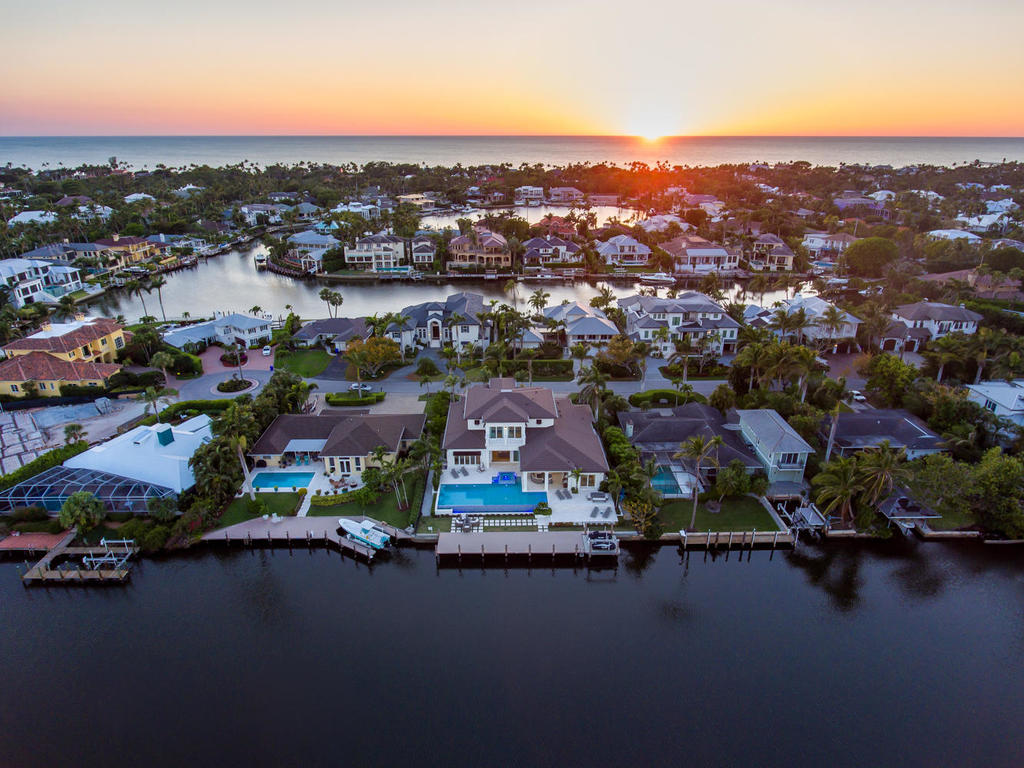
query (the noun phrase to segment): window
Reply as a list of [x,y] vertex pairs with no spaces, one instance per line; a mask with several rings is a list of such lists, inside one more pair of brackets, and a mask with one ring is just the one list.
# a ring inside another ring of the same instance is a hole
[[86,344],[81,348],[81,352],[83,356],[89,356],[90,352],[89,348]]
[[124,347],[124,341],[123,337],[117,337],[115,340],[115,347],[119,349],[123,347]]
[[480,463],[480,457],[479,453],[463,452],[453,452],[453,459],[455,465],[475,465]]
[[582,475],[580,478],[580,487],[595,487],[596,483],[596,477],[593,475]]
[[780,461],[780,465],[797,465],[799,462],[799,458],[800,454],[794,453],[785,453],[781,455]]
[[17,392],[20,390],[19,389],[18,385],[14,384],[12,384],[11,387],[11,391],[13,392]]
[[998,405],[993,401],[987,399],[984,404],[984,408],[990,411],[995,412]]
[[510,426],[508,429],[508,438],[513,439],[518,439],[522,438],[522,427],[518,426]]
[[102,345],[106,345],[108,344],[108,340],[107,337],[103,337],[105,338],[102,338],[101,343]]
[[504,435],[503,427],[497,427],[493,426],[489,428],[489,439],[502,439]]
[[356,471],[360,471],[362,470],[361,461],[361,457],[355,457],[354,460],[354,466]]

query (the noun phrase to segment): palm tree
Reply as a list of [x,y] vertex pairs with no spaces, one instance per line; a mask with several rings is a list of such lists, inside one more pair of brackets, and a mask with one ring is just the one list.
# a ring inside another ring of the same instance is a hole
[[750,372],[749,376],[748,389],[753,389],[755,377],[761,385],[761,378],[770,362],[772,346],[759,342],[755,342],[746,345],[739,351],[733,361],[733,366],[740,368],[748,368]]
[[518,282],[513,278],[506,281],[503,287],[503,291],[512,295],[513,308],[515,308],[517,304],[518,294]]
[[702,435],[694,435],[680,445],[678,451],[671,457],[675,459],[690,459],[694,465],[695,484],[693,491],[693,507],[689,530],[695,530],[699,496],[698,487],[702,481],[702,465],[706,462],[718,466],[717,453],[724,442],[720,435],[716,435],[709,439]]
[[162,288],[166,283],[166,279],[162,276],[158,275],[151,278],[149,285],[149,290],[156,290],[158,294],[158,298],[161,311],[161,315],[164,322],[166,322],[166,316],[162,300]]
[[250,499],[255,501],[255,490],[252,485],[248,466],[244,456],[248,446],[248,441],[245,434],[233,434],[230,439],[230,445],[237,455],[243,472],[244,484],[248,486],[249,490]]
[[632,348],[632,354],[640,368],[641,372],[641,390],[645,389],[646,379],[646,375],[648,364],[647,358],[650,353],[651,349],[649,344],[641,341],[634,344]]
[[329,288],[325,287],[319,291],[318,297],[327,304],[330,318],[334,316],[331,308],[332,306],[330,301],[332,292]]
[[150,366],[158,368],[162,371],[165,385],[169,384],[169,378],[167,373],[167,369],[174,364],[174,358],[167,352],[161,350],[153,355],[148,362]]
[[531,349],[528,349],[521,351],[518,357],[525,360],[527,365],[528,379],[529,385],[533,386],[533,375],[532,368],[534,359],[538,356],[537,350]]
[[887,439],[876,445],[864,450],[859,463],[863,486],[871,504],[876,505],[891,494],[895,486],[907,481],[911,475],[905,466],[906,454],[905,448],[894,449]]
[[601,398],[606,387],[609,377],[598,370],[594,365],[587,367],[581,368],[577,376],[577,381],[582,385],[579,392],[579,400],[590,403],[595,421],[598,414]]
[[402,338],[402,334],[409,326],[410,318],[400,312],[390,314],[391,325],[394,325],[399,336],[399,341],[402,364],[404,365],[406,361],[406,347]]
[[250,313],[254,315],[259,315],[263,310],[260,305],[255,305],[249,309]]
[[747,288],[750,293],[758,296],[758,300],[759,305],[763,305],[764,300],[764,296],[772,287],[772,282],[770,277],[766,274],[761,273],[755,276],[751,279]]
[[64,427],[65,444],[68,445],[79,442],[85,438],[86,432],[84,428],[81,424],[74,423],[68,424]]
[[674,350],[667,361],[669,366],[680,364],[683,366],[683,382],[685,383],[688,378],[688,362],[693,350],[692,340],[690,334],[684,334],[674,341]]
[[58,302],[59,310],[64,317],[71,317],[75,314],[76,306],[76,302],[71,294],[66,294],[61,296]]
[[550,297],[550,293],[544,292],[542,288],[537,288],[531,295],[529,299],[529,304],[535,311],[537,315],[541,315],[544,309],[547,305],[547,301]]
[[848,527],[852,522],[854,505],[857,497],[864,489],[861,474],[858,469],[856,460],[852,458],[840,458],[826,465],[821,472],[811,480],[818,489],[816,500],[826,514],[833,514],[838,511],[843,525]]
[[579,361],[580,365],[574,373],[578,375],[578,373],[587,357],[589,352],[589,344],[582,342],[573,345],[570,349],[570,355],[574,360]]
[[174,390],[161,387],[148,387],[141,396],[146,403],[145,413],[149,411],[151,405],[158,424],[160,423],[159,406],[160,402],[166,402],[177,394]]
[[829,334],[829,344],[830,348],[834,346],[835,335],[842,329],[845,323],[845,313],[835,306],[830,304],[817,320],[817,325],[828,330]]
[[883,334],[892,322],[891,316],[878,304],[874,302],[867,302],[858,310],[858,315],[862,321],[858,330],[866,342],[865,347],[871,350],[875,345],[875,340]]
[[1007,336],[1000,330],[988,328],[981,328],[970,340],[967,348],[968,356],[974,360],[977,365],[977,370],[974,384],[980,383],[985,365],[990,357],[994,358],[1004,351],[1007,345]]
[[965,358],[967,351],[961,337],[957,335],[947,335],[931,342],[922,354],[937,366],[936,382],[941,384],[945,366],[950,363],[954,363]]

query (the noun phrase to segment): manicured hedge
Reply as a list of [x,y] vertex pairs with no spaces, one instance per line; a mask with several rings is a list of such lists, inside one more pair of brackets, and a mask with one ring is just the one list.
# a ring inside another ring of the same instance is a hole
[[0,477],[0,490],[5,490],[46,470],[61,464],[65,461],[85,451],[88,447],[88,442],[80,441],[69,445],[62,446],[39,456],[29,463],[10,473]]
[[378,403],[385,399],[386,392],[372,392],[370,393],[363,393],[361,398],[358,393],[326,393],[325,400],[329,406],[344,407],[366,406]]
[[635,407],[642,407],[647,406],[656,407],[665,406],[672,407],[690,402],[707,403],[706,398],[702,395],[694,393],[685,394],[669,389],[654,389],[632,394],[628,397],[629,403]]
[[[548,378],[565,377],[572,380],[573,374],[574,361],[570,359],[544,359],[538,358],[532,361],[532,369],[534,377]],[[513,375],[520,371],[527,373],[529,364],[523,359],[512,359],[503,361],[502,368],[507,374]]]
[[[207,414],[214,418],[219,415],[229,407],[233,401],[229,398],[219,400],[189,400],[176,403],[164,409],[160,414],[160,422],[167,422],[184,413],[191,411]],[[153,425],[157,423],[156,417],[150,414],[138,423],[142,425]]]

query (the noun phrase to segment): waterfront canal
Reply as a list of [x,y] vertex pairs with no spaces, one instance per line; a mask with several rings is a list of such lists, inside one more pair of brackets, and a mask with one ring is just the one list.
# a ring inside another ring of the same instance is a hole
[[[193,317],[209,316],[214,310],[246,312],[255,305],[277,317],[290,304],[303,319],[327,317],[327,307],[317,296],[325,284],[344,295],[343,316],[361,316],[384,313],[422,302],[440,300],[457,291],[481,292],[487,302],[492,299],[511,303],[512,295],[503,291],[504,280],[470,280],[406,282],[330,283],[314,280],[300,280],[254,269],[254,255],[265,251],[261,244],[249,249],[229,252],[200,262],[198,266],[166,275],[167,283],[161,291],[167,318],[177,318],[187,311]],[[116,289],[90,304],[90,312],[113,317],[121,314],[133,322],[143,315],[143,300],[150,315],[161,316],[157,292],[144,295],[143,299]],[[605,282],[544,283],[519,283],[517,302],[521,310],[527,309],[526,301],[533,290],[540,288],[550,294],[549,305],[559,304],[566,299],[587,304]],[[617,296],[623,297],[636,292],[640,284],[620,281],[610,285]],[[785,295],[783,291],[765,293],[766,305]],[[727,295],[734,298],[738,289],[737,285],[724,285]],[[659,295],[665,296],[665,289],[659,289]],[[748,301],[760,300],[752,295]]]
[[685,564],[676,548],[625,550],[617,570],[436,568],[432,551],[403,549],[371,568],[322,550],[209,550],[138,564],[127,587],[24,589],[17,564],[0,563],[0,653],[4,670],[0,701],[0,764],[7,766],[126,763],[133,765],[501,765],[1014,766],[1024,757],[1024,601],[1024,571],[1017,548],[900,541],[874,545],[844,544],[713,560],[693,551]]

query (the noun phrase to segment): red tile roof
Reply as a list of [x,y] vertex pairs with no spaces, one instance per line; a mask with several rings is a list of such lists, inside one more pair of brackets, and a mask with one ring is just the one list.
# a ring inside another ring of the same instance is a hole
[[31,352],[26,355],[22,355],[0,362],[0,381],[62,381],[105,380],[121,369],[121,365],[86,362],[63,361],[43,352]]
[[[110,318],[97,318],[82,326],[59,336],[42,336],[34,335],[15,340],[4,346],[5,350],[34,350],[49,352],[64,353],[69,352],[124,328],[119,324]],[[126,342],[129,336],[125,333]]]

